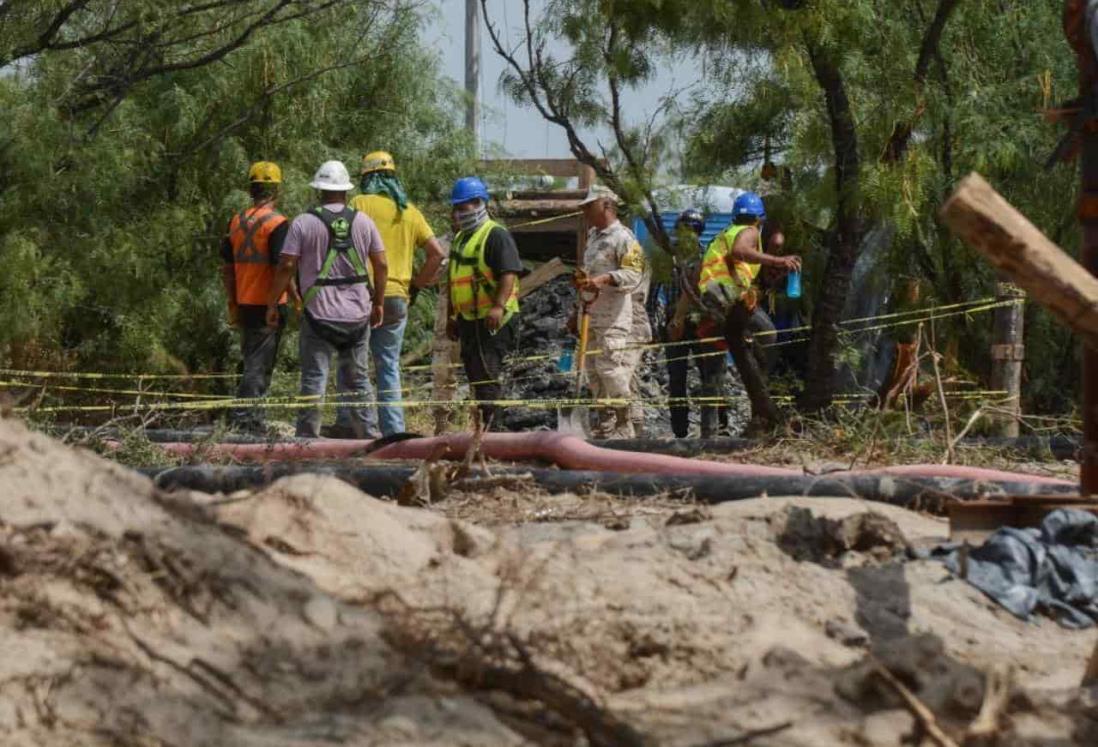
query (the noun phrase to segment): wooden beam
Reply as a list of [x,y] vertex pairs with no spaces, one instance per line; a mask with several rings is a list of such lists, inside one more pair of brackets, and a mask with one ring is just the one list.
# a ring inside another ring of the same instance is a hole
[[570,272],[568,266],[558,257],[542,264],[521,280],[519,298],[524,298],[536,290],[559,276]]
[[980,175],[972,174],[963,180],[941,210],[941,218],[955,234],[982,254],[1017,285],[1025,290],[1091,346],[1098,348],[1098,279],[1046,237],[1003,198]]
[[504,200],[498,203],[499,209],[502,214],[509,215],[519,214],[528,215],[542,215],[549,216],[553,215],[574,213],[579,210],[579,200],[545,199],[547,200]]

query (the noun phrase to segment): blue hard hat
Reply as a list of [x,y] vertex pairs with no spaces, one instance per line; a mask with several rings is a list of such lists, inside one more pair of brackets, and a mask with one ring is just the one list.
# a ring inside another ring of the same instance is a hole
[[732,207],[733,220],[742,216],[751,216],[755,217],[760,221],[765,220],[766,215],[762,199],[757,193],[751,192],[745,192],[738,196],[735,200]]
[[457,179],[454,184],[451,192],[450,201],[452,205],[456,205],[468,202],[474,199],[480,199],[486,202],[489,202],[489,193],[484,183],[478,177],[472,176]]
[[680,213],[676,221],[676,226],[683,225],[693,231],[696,235],[701,236],[704,231],[706,221],[704,215],[697,208],[688,208]]

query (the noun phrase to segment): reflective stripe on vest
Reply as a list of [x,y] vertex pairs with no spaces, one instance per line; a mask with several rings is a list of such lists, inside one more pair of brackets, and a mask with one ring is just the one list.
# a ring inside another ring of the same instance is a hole
[[[488,236],[494,228],[504,228],[498,223],[489,219],[470,236],[458,232],[450,253],[449,282],[452,315],[471,320],[485,318],[496,302],[498,283],[484,256]],[[517,278],[513,289],[506,303],[503,324],[519,309],[518,297],[519,285]]]
[[[303,297],[303,303],[307,306],[315,297],[323,287],[347,287],[357,285],[366,285],[371,294],[369,275],[364,261],[353,243],[352,232],[353,222],[357,211],[346,206],[340,213],[334,213],[322,207],[318,207],[310,212],[323,222],[328,230],[329,238],[325,258],[315,280],[314,284],[307,289]],[[355,275],[335,278],[330,278],[336,261],[341,256],[345,257],[354,269]]]
[[[704,255],[699,276],[698,289],[703,293],[711,282],[732,286],[742,293],[750,288],[759,270],[759,265],[734,261],[736,273],[735,277],[729,272],[726,259],[740,232],[753,226],[743,225],[733,225],[711,242]],[[759,252],[763,251],[761,235],[759,230]]]
[[[229,239],[233,252],[233,263],[236,291],[236,303],[248,305],[266,305],[269,292],[274,279],[275,269],[270,260],[270,235],[287,219],[268,205],[260,205],[245,210],[233,217],[229,227]],[[278,303],[285,303],[287,299],[285,293]]]

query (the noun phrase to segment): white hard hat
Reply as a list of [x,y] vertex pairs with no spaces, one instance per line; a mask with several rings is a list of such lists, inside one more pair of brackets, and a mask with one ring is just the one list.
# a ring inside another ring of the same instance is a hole
[[347,168],[341,161],[331,160],[323,163],[318,169],[310,186],[317,190],[334,192],[349,191],[354,188]]

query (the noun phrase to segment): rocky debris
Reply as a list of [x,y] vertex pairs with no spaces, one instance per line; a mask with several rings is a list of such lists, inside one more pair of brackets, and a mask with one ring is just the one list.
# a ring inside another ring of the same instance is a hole
[[809,509],[791,508],[782,516],[774,516],[774,522],[779,546],[797,561],[809,561],[822,564],[834,563],[848,552],[859,553],[879,562],[893,558],[908,548],[908,542],[894,521],[873,511],[853,515],[837,520],[816,516]]

